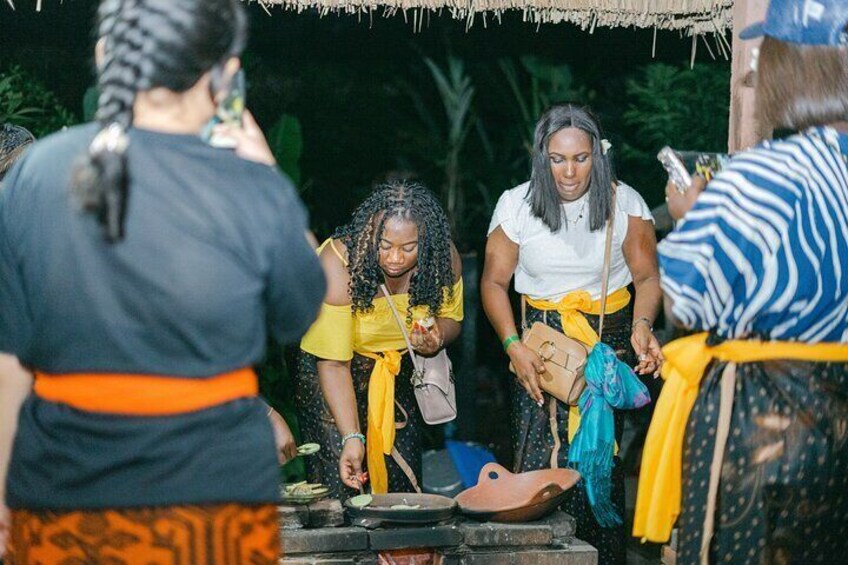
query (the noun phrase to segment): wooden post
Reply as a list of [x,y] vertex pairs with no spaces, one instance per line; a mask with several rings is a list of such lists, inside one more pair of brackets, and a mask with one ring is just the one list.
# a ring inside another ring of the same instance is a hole
[[752,55],[753,49],[759,46],[760,40],[743,41],[739,39],[739,32],[749,25],[763,20],[765,16],[768,0],[735,0],[733,7],[733,45],[732,58],[729,136],[728,145],[731,153],[745,149],[771,136],[771,130],[764,130],[755,120],[755,95],[753,85],[750,79]]

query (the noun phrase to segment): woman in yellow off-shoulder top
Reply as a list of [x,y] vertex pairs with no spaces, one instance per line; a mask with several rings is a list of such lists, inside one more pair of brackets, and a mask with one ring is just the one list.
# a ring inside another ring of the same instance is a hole
[[421,480],[421,419],[410,378],[413,369],[400,328],[379,286],[384,283],[407,328],[416,353],[431,357],[457,338],[463,316],[461,264],[451,238],[449,225],[444,211],[432,193],[421,185],[401,181],[378,187],[355,211],[352,218],[318,249],[328,280],[328,293],[318,319],[301,342],[295,397],[304,441],[321,443],[322,451],[306,460],[308,480],[329,485],[334,496],[343,496],[344,487],[357,488],[359,474],[367,469],[373,492],[411,492]]

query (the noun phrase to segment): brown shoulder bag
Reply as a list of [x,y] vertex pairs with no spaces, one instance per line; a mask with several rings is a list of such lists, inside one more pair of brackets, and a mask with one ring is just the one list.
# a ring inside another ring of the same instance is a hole
[[[528,329],[526,323],[526,299],[522,295],[521,306],[523,336],[521,342],[540,356],[547,370],[540,375],[539,385],[543,390],[564,403],[576,406],[586,385],[583,373],[590,348],[581,342],[566,335],[542,322],[536,322]],[[613,189],[612,212],[606,231],[604,259],[602,274],[601,309],[598,334],[602,337],[608,290],[616,199]],[[510,364],[510,371],[515,372],[514,367]]]

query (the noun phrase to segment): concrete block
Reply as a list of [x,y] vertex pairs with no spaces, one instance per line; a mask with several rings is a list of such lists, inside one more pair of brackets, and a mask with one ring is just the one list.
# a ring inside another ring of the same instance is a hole
[[309,505],[290,506],[286,505],[279,506],[281,528],[286,529],[315,528],[334,527],[344,525],[344,513],[340,501],[336,499],[325,499]]
[[563,544],[570,541],[576,535],[576,520],[570,515],[561,511],[557,511],[544,518],[534,523],[537,524],[545,524],[551,527],[554,543]]
[[462,535],[458,526],[452,525],[444,525],[420,527],[401,527],[383,530],[377,529],[368,532],[369,540],[369,547],[373,550],[386,550],[412,548],[421,548],[440,547],[458,545],[462,543]]
[[516,524],[508,523],[474,523],[468,522],[460,526],[465,544],[470,547],[484,547],[547,546],[551,544],[553,536],[551,526],[539,523]]
[[567,547],[557,549],[543,550],[519,551],[514,553],[515,559],[512,565],[597,565],[598,561],[597,549],[579,540],[574,540],[576,541]]
[[297,554],[315,553],[351,552],[368,549],[368,534],[363,528],[347,527],[334,528],[283,530],[281,534],[283,551],[286,556]]

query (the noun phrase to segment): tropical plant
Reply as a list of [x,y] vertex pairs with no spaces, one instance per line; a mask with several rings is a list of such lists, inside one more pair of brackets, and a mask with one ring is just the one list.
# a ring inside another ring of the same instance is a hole
[[424,59],[435,83],[445,112],[446,128],[444,133],[445,149],[443,160],[444,179],[442,187],[443,201],[454,233],[461,231],[464,203],[464,195],[462,189],[462,175],[460,163],[460,156],[469,132],[474,123],[472,104],[475,92],[470,76],[466,74],[463,61],[453,56],[448,56],[446,69],[441,68],[429,58]]
[[303,139],[301,125],[297,117],[283,113],[271,128],[268,135],[268,142],[280,169],[285,172],[297,187],[301,187],[301,178],[300,159],[303,148]]
[[0,72],[0,123],[12,123],[27,128],[38,138],[78,122],[77,117],[60,103],[56,95],[35,78],[18,66],[14,65]]
[[678,149],[720,152],[727,151],[729,111],[730,70],[727,64],[698,64],[692,68],[674,66],[662,63],[652,63],[642,68],[635,77],[627,81],[625,90],[629,104],[621,118],[629,133],[619,149],[619,157],[632,178],[639,178],[643,194],[650,203],[660,203],[666,180],[664,171],[655,158],[657,153],[665,144]]
[[536,122],[545,109],[554,104],[564,102],[574,102],[589,103],[594,97],[594,92],[583,85],[576,84],[570,68],[567,64],[558,64],[549,63],[537,57],[527,55],[519,59],[521,71],[512,59],[501,59],[498,63],[505,77],[519,111],[524,145],[529,153],[532,148],[533,136]]

